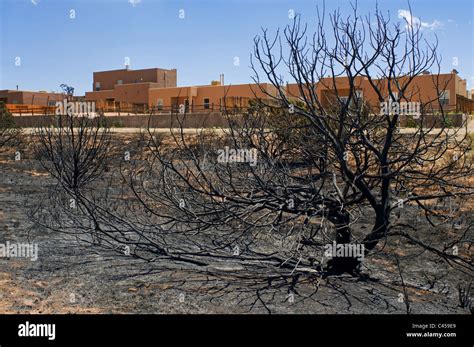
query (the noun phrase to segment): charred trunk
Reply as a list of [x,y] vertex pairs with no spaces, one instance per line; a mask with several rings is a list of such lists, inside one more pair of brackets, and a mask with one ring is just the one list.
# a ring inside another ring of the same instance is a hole
[[[336,246],[346,245],[350,245],[352,237],[350,222],[350,215],[345,210],[341,211],[337,210],[329,214],[328,218],[333,222],[336,229],[336,235],[335,240]],[[354,256],[347,256],[345,255],[341,256],[337,254],[332,254],[332,258],[327,262],[327,274],[339,274],[346,273],[355,274],[360,264],[360,260]]]
[[385,237],[388,227],[389,223],[389,219],[386,213],[377,213],[376,220],[373,228],[370,234],[365,237],[363,241],[364,246],[366,255],[375,248],[379,241]]

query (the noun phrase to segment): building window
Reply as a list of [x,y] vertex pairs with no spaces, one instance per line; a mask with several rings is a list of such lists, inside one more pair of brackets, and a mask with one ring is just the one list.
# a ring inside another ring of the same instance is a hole
[[163,99],[158,99],[157,102],[157,108],[158,110],[162,110],[163,108]]
[[118,85],[122,85],[123,84],[123,80],[118,80],[117,83]]
[[100,86],[101,88],[100,82],[96,82],[95,85],[95,89],[96,91],[100,91]]
[[439,101],[441,105],[448,105],[449,103],[450,95],[449,90],[445,90],[441,92],[439,97]]
[[203,101],[204,99],[203,106],[204,104],[204,109],[209,109],[210,107],[210,98],[204,98]]

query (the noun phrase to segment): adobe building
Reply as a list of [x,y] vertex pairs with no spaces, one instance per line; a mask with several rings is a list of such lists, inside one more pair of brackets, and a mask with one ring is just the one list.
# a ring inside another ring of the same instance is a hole
[[95,101],[97,109],[109,109],[122,108],[149,105],[148,92],[149,88],[165,88],[176,87],[177,83],[177,69],[172,70],[156,68],[133,70],[127,68],[125,69],[96,72],[93,73],[93,92],[86,92],[85,101]]
[[[467,81],[459,76],[454,69],[451,73],[435,75],[427,72],[414,78],[409,87],[405,93],[406,101],[417,102],[424,104],[429,104],[432,110],[438,110],[439,108],[437,85],[441,96],[440,101],[445,112],[453,112],[470,113],[474,112],[474,101],[470,98],[467,89]],[[327,107],[333,103],[336,89],[339,97],[343,99],[349,95],[350,91],[349,81],[347,77],[339,77],[335,78],[323,78],[316,85],[316,94],[323,107]],[[354,83],[355,91],[356,95],[373,108],[374,111],[379,109],[380,105],[379,98],[367,77],[356,77]],[[385,79],[373,79],[374,84],[378,86],[385,100],[389,98],[388,84]],[[287,95],[291,97],[298,98],[302,95],[297,84],[288,84],[286,88]],[[402,77],[398,79],[400,84],[404,83],[408,77]],[[397,90],[394,85],[392,91]]]
[[180,105],[184,105],[187,111],[194,112],[203,112],[201,111],[219,112],[224,108],[247,107],[252,99],[258,98],[267,100],[277,96],[277,89],[272,85],[267,83],[263,83],[259,85],[251,84],[227,85],[221,85],[218,83],[214,82],[209,85],[169,88],[151,88],[149,91],[149,106],[161,110],[173,109],[175,112]]
[[169,70],[155,68],[151,69],[133,70],[128,69],[94,72],[94,91],[85,93],[85,101],[96,101],[96,109],[101,109],[108,113],[133,109],[143,110],[151,108],[164,112],[177,111],[180,105],[184,106],[188,112],[206,112],[219,111],[224,107],[246,107],[251,99],[258,97],[263,98],[268,98],[267,93],[274,96],[278,95],[275,89],[271,84],[252,85],[246,84],[227,86],[222,85],[220,81],[212,81],[210,85],[197,86],[177,87],[177,74],[176,69]]
[[[159,112],[176,112],[182,104],[187,112],[217,112],[222,111],[223,107],[246,107],[252,99],[259,98],[265,101],[269,102],[278,96],[278,91],[272,84],[264,83],[258,85],[254,84],[224,85],[217,81],[212,81],[210,85],[190,86],[177,87],[177,73],[176,69],[169,70],[157,68],[152,69],[132,70],[128,69],[94,72],[94,91],[86,93],[85,101],[96,101],[96,109],[111,112],[144,111],[152,108]],[[434,75],[427,72],[415,78],[405,96],[410,95],[410,100],[404,100],[431,104],[434,110],[439,108],[438,102],[431,102],[437,99],[437,91],[435,85],[435,78],[442,95],[441,100],[444,111],[468,113],[474,112],[474,101],[468,97],[467,82],[458,76],[457,71],[446,74]],[[322,78],[315,86],[317,95],[323,106],[330,106],[333,101],[336,89],[340,97],[347,97],[350,91],[348,78],[343,77],[334,78]],[[377,112],[380,106],[380,101],[369,80],[364,77],[357,77],[355,81],[356,93]],[[301,97],[300,91],[297,84],[288,84],[285,88],[285,92],[288,97],[297,99]],[[385,100],[388,100],[387,83],[382,78],[373,82],[379,84]],[[407,77],[402,77],[398,79],[402,83]]]
[[0,101],[6,104],[21,105],[49,106],[54,106],[57,101],[61,101],[64,99],[64,95],[62,93],[58,93],[42,91],[36,92],[30,91],[8,90],[0,90]]

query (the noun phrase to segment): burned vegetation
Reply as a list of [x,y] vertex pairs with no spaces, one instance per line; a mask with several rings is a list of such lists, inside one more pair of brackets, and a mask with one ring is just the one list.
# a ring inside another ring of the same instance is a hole
[[[440,65],[436,44],[426,43],[416,25],[391,24],[378,9],[373,19],[360,16],[355,7],[352,17],[343,17],[337,12],[319,16],[314,32],[300,22],[299,15],[282,33],[271,36],[266,30],[254,40],[253,68],[255,82],[270,81],[277,92],[271,102],[255,99],[245,112],[230,109],[223,112],[229,126],[221,129],[180,130],[160,133],[149,127],[129,140],[111,132],[105,116],[95,118],[63,116],[54,127],[39,127],[35,134],[35,156],[55,181],[32,207],[30,213],[35,226],[69,236],[69,240],[118,257],[147,270],[142,275],[156,274],[162,289],[177,290],[210,302],[230,302],[235,306],[271,312],[299,306],[295,312],[305,312],[305,305],[314,305],[310,312],[344,312],[354,305],[356,312],[445,312],[469,312],[472,271],[472,197],[473,191],[472,146],[466,127],[425,126],[424,118],[435,114],[443,120],[442,85],[433,77],[436,98],[420,105],[416,125],[411,129],[400,128],[398,113],[371,107],[357,92],[360,78],[369,82],[381,105],[388,99],[398,102],[417,98],[413,78]],[[298,87],[297,96],[287,92],[280,70],[290,75]],[[334,92],[323,101],[314,88],[319,83],[326,83]],[[348,78],[349,92],[343,95],[336,86],[339,75]],[[330,20],[333,30],[325,33],[323,21]],[[187,113],[175,115],[178,120],[184,120]]]

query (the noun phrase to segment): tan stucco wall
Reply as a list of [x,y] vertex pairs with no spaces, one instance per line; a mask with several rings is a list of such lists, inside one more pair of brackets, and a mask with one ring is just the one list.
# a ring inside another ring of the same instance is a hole
[[[456,103],[456,94],[465,95],[466,91],[461,78],[455,74],[449,73],[450,74],[430,75],[419,75],[412,81],[407,91],[405,96],[410,96],[410,101],[420,101],[423,103],[427,103],[437,98],[436,83],[441,90],[449,90],[450,98],[448,106],[455,107]],[[331,91],[337,88],[340,96],[348,95],[350,86],[348,79],[343,77],[339,77],[334,80],[329,78],[324,78],[321,82],[316,84],[316,93],[319,99],[324,104],[326,101],[323,95],[326,91]],[[378,96],[368,79],[361,77],[355,79],[355,88],[362,91],[363,95],[363,99],[371,105],[376,107],[380,104]],[[382,93],[384,99],[388,99],[388,84],[386,80],[374,80],[374,83],[378,86]],[[287,87],[287,93],[291,96],[299,96],[300,92],[296,84],[289,84]],[[399,84],[406,82],[406,78],[399,78]],[[394,87],[391,91],[397,91]]]
[[37,105],[46,106],[50,103],[58,101],[63,101],[64,97],[62,93],[40,92],[25,91],[7,90],[0,90],[0,99],[7,99],[6,103],[11,104],[22,104]]
[[[239,85],[213,86],[177,87],[179,88],[153,88],[149,90],[149,106],[156,106],[158,99],[162,99],[164,108],[172,106],[172,98],[186,99],[187,98],[193,101],[195,105],[203,105],[205,97],[209,99],[209,103],[218,106],[224,98],[229,99],[235,98],[250,99],[257,97],[267,99],[268,97],[256,84],[243,84]],[[262,84],[261,87],[266,91],[275,95],[277,94],[274,87],[267,84]],[[241,100],[236,100],[237,104]]]
[[177,84],[177,70],[175,69],[170,70],[157,68],[150,69],[130,70],[125,69],[108,71],[94,72],[93,75],[93,90],[96,91],[96,83],[100,82],[100,90],[112,90],[119,80],[121,80],[123,84],[150,82],[157,83],[159,87],[175,87]]

